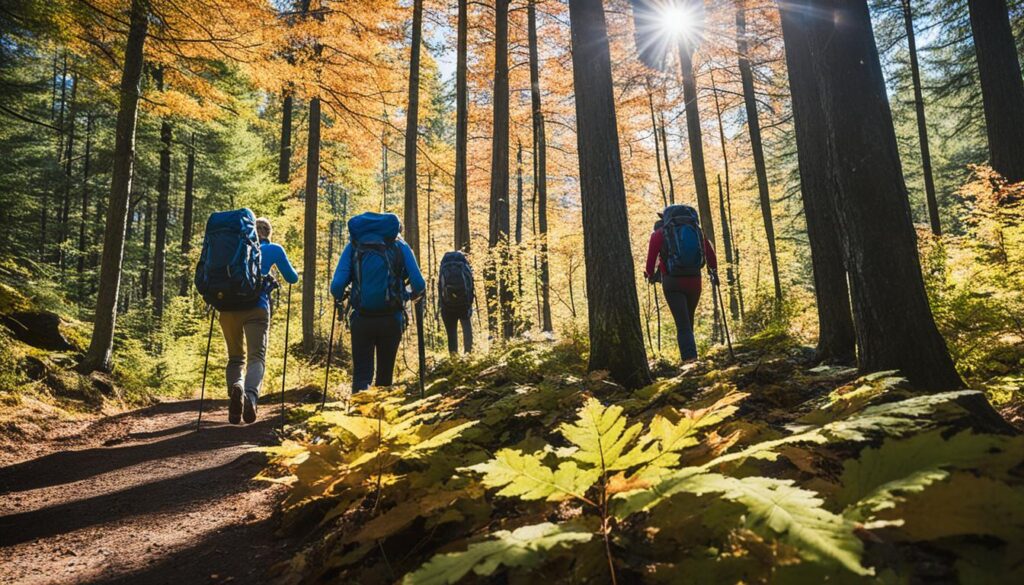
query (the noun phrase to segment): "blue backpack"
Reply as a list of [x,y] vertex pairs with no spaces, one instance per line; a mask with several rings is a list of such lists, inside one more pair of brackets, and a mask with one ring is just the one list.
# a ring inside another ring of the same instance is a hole
[[663,222],[664,244],[662,248],[662,261],[666,267],[669,276],[676,277],[699,276],[701,270],[705,265],[704,236],[699,224],[699,217],[697,211],[692,207],[684,205],[674,205],[666,208],[663,214]]
[[403,310],[405,298],[404,284],[405,272],[404,258],[397,241],[401,226],[397,215],[368,212],[353,217],[348,221],[351,243],[353,247],[351,272],[352,276],[351,304],[356,314],[367,316],[390,315]]
[[239,310],[251,308],[257,304],[264,289],[264,279],[261,273],[261,249],[255,225],[255,216],[249,208],[213,213],[208,219],[199,261],[196,267],[194,281],[196,288],[206,302],[221,311]]

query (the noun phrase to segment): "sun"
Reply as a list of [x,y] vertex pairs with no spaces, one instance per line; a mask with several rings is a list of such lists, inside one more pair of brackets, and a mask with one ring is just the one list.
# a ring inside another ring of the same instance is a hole
[[676,39],[691,36],[695,33],[699,25],[696,21],[696,16],[692,10],[675,2],[669,2],[661,10],[660,26],[664,35]]

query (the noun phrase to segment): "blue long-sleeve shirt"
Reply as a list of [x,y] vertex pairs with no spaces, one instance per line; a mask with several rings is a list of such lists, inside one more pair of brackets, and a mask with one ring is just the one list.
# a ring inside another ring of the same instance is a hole
[[[413,298],[425,292],[426,284],[415,257],[407,243],[399,239],[395,241],[403,257],[404,271],[403,282],[407,280]],[[353,246],[348,242],[342,253],[333,276],[330,289],[331,294],[337,299],[341,299],[345,291],[352,282]]]
[[[266,241],[261,241],[261,263],[260,267],[262,275],[266,276],[269,275],[272,267],[276,266],[281,275],[286,282],[293,284],[298,281],[298,274],[292,266],[283,247],[277,244]],[[261,294],[259,306],[269,311],[270,301],[269,297],[270,291],[265,291]]]

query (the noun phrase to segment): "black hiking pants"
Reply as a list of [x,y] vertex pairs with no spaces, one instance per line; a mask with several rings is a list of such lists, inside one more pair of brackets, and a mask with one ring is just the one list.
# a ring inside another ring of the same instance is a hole
[[695,337],[693,329],[694,325],[694,317],[701,292],[699,288],[695,290],[691,288],[679,286],[670,279],[666,279],[663,285],[664,296],[676,325],[677,333],[677,341],[682,361],[694,359],[698,357]]
[[471,317],[472,313],[470,308],[462,310],[452,310],[441,307],[441,317],[447,334],[448,348],[449,353],[454,354],[458,353],[458,341],[457,328],[461,322],[463,333],[464,349],[465,353],[471,353],[473,344],[473,337]]
[[[397,313],[392,315],[374,316],[362,316],[357,313],[351,317],[351,340],[353,368],[352,392],[357,392],[367,389],[372,385],[389,387],[392,383],[395,363],[403,332],[402,313]],[[376,361],[376,376],[374,380],[374,367]]]

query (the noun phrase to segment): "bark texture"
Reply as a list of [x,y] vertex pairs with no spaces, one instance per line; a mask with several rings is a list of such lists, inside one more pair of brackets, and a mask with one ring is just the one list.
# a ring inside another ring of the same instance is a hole
[[317,220],[320,150],[321,111],[319,98],[313,98],[309,105],[309,123],[305,191],[302,291],[302,344],[305,351],[310,352],[315,348],[315,300],[317,276],[316,266],[317,258]]
[[408,95],[408,104],[406,114],[404,188],[404,220],[403,237],[410,247],[415,257],[419,258],[420,252],[417,175],[417,148],[419,109],[419,78],[422,26],[423,0],[414,0],[412,30]]
[[569,0],[576,118],[587,123],[578,124],[577,131],[588,303],[590,348],[589,369],[607,370],[615,380],[628,387],[640,387],[649,383],[651,378],[641,329],[627,214],[616,121],[610,57],[604,12],[601,0]]
[[553,331],[550,300],[550,282],[547,237],[547,176],[545,124],[542,108],[539,75],[539,57],[535,0],[528,0],[528,36],[531,89],[531,102],[534,151],[533,150],[534,166],[533,172],[536,203],[537,222],[540,235],[540,241],[538,246],[542,331],[548,332]]
[[809,27],[814,25],[813,19],[802,10],[802,2],[780,2],[781,19],[790,82],[802,196],[811,254],[819,329],[816,360],[829,363],[853,364],[856,358],[856,340],[842,246],[838,232],[838,222],[830,202],[830,192],[837,188],[831,175],[827,156],[828,140],[818,86],[814,79]]
[[469,223],[467,179],[468,115],[467,58],[468,0],[458,0],[457,48],[456,65],[456,132],[455,155],[455,181],[454,248],[469,253],[471,249],[471,237]]
[[489,323],[494,332],[500,314],[501,337],[509,340],[513,335],[513,302],[509,271],[509,255],[508,251],[510,226],[509,191],[509,112],[508,17],[509,0],[495,0],[495,47],[491,183],[490,190],[489,248],[491,252],[486,273]]
[[[165,118],[161,122],[161,149],[159,157],[159,168],[157,184],[157,203],[155,233],[155,245],[152,290],[154,316],[158,319],[162,318],[164,309],[167,256],[167,234],[169,210],[169,195],[170,185],[172,129],[170,121]],[[162,67],[154,71],[158,91],[164,91],[164,73]]]
[[746,36],[746,0],[738,0],[736,11],[736,26],[738,58],[752,152],[757,180],[760,205],[773,277],[774,292],[776,301],[782,301],[782,291],[771,206],[771,202],[755,91],[752,69],[748,54],[748,42]]
[[968,5],[983,99],[990,153],[990,161],[993,168],[1011,182],[1024,181],[1024,83],[1021,76],[1021,69],[1005,0],[968,0]]
[[934,235],[941,235],[942,231],[935,186],[933,177],[927,125],[914,27],[911,0],[901,0],[904,23],[907,36],[916,114],[922,162],[922,172],[924,181],[927,207],[931,229]]
[[827,151],[836,189],[826,191],[839,225],[850,281],[853,315],[857,335],[858,363],[863,371],[900,370],[917,387],[934,392],[964,387],[934,322],[923,284],[912,220],[898,152],[894,127],[866,0],[831,0],[818,4],[832,9],[832,18],[812,24],[812,64],[817,79],[828,138]]
[[109,371],[116,319],[116,312],[122,265],[129,199],[135,155],[135,134],[144,56],[144,47],[148,26],[148,2],[144,0],[132,0],[128,34],[119,92],[119,102],[114,149],[111,189],[107,213],[93,331],[89,347],[81,365],[81,370],[85,372],[99,370]]

